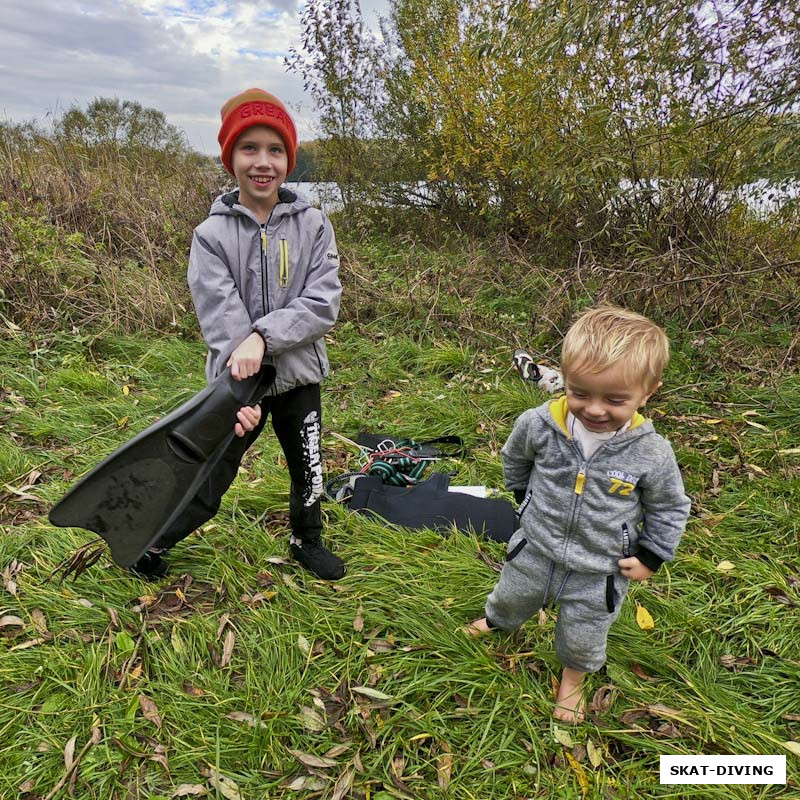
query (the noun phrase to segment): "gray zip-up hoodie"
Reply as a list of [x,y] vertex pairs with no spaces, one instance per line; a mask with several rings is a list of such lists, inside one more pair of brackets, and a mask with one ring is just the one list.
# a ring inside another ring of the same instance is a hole
[[222,195],[213,202],[209,217],[195,229],[189,258],[188,281],[203,336],[209,349],[205,375],[210,382],[221,372],[233,350],[255,330],[265,340],[265,363],[270,363],[276,368],[276,379],[270,393],[281,394],[297,386],[320,382],[328,373],[329,367],[324,338],[335,322],[339,311],[341,288],[338,276],[339,258],[332,226],[323,213],[286,188],[280,187],[277,203],[263,228],[250,210],[238,202],[238,191]]
[[627,430],[604,442],[589,460],[584,459],[579,443],[569,433],[566,423],[567,405],[565,396],[522,413],[501,452],[507,488],[526,492],[520,511],[520,520],[530,546],[557,563],[574,571],[610,574],[619,572],[618,559],[635,554],[646,566],[656,570],[662,562],[672,560],[686,524],[690,506],[674,454],[668,441],[654,431],[653,425],[637,412]]

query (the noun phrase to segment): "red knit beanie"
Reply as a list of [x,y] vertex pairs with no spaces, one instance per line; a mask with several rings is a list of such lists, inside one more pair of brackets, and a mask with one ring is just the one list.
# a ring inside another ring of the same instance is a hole
[[229,99],[221,108],[222,123],[218,136],[218,140],[222,150],[221,160],[227,171],[232,175],[232,152],[235,141],[244,130],[255,125],[264,125],[274,129],[281,137],[286,148],[288,161],[287,175],[291,173],[296,163],[297,134],[294,124],[286,108],[280,100],[263,90],[256,88],[251,88]]

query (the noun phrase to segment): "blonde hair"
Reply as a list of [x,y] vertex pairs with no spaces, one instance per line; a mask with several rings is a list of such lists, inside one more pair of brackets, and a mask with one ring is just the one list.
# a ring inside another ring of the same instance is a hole
[[561,359],[562,372],[567,376],[572,372],[601,372],[622,361],[626,379],[637,382],[648,391],[654,391],[660,382],[670,354],[668,337],[660,327],[642,315],[611,305],[602,305],[582,312],[568,331],[563,341]]

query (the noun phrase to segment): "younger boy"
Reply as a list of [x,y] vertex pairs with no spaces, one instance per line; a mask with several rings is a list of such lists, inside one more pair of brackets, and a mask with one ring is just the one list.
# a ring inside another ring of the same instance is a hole
[[281,185],[295,165],[297,138],[295,126],[281,100],[256,87],[231,98],[222,106],[219,138],[222,164],[237,180],[239,188],[215,199],[208,219],[194,230],[187,278],[208,352],[206,375],[209,382],[227,367],[235,380],[248,378],[270,363],[276,371],[275,383],[259,406],[242,408],[235,426],[237,436],[200,491],[159,542],[159,548],[146,554],[132,569],[143,575],[163,574],[166,569],[160,554],[217,514],[221,498],[234,479],[243,456],[261,432],[269,412],[291,476],[290,509],[290,551],[295,558],[320,578],[334,580],[344,575],[344,563],[323,545],[320,500],[323,486],[320,442],[321,420],[320,384],[329,368],[324,338],[338,316],[341,288],[338,276],[339,259],[332,227],[324,214]]
[[503,571],[485,606],[486,616],[468,625],[466,631],[476,636],[497,628],[514,631],[543,606],[560,604],[556,633],[556,652],[564,668],[553,716],[573,724],[584,718],[583,680],[586,674],[600,669],[605,664],[608,629],[618,615],[630,580],[647,580],[664,561],[672,560],[686,523],[690,506],[672,448],[637,411],[661,385],[661,377],[669,357],[669,343],[663,331],[648,319],[620,308],[604,306],[585,311],[568,331],[563,343],[561,363],[567,395],[522,413],[502,451],[505,482],[520,502],[520,529],[511,537]]

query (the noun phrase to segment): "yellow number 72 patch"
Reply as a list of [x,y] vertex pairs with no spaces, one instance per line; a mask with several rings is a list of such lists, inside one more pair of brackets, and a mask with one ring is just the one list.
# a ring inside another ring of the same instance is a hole
[[634,484],[614,478],[611,478],[610,483],[609,493],[613,494],[617,493],[621,496],[629,496],[634,488]]

